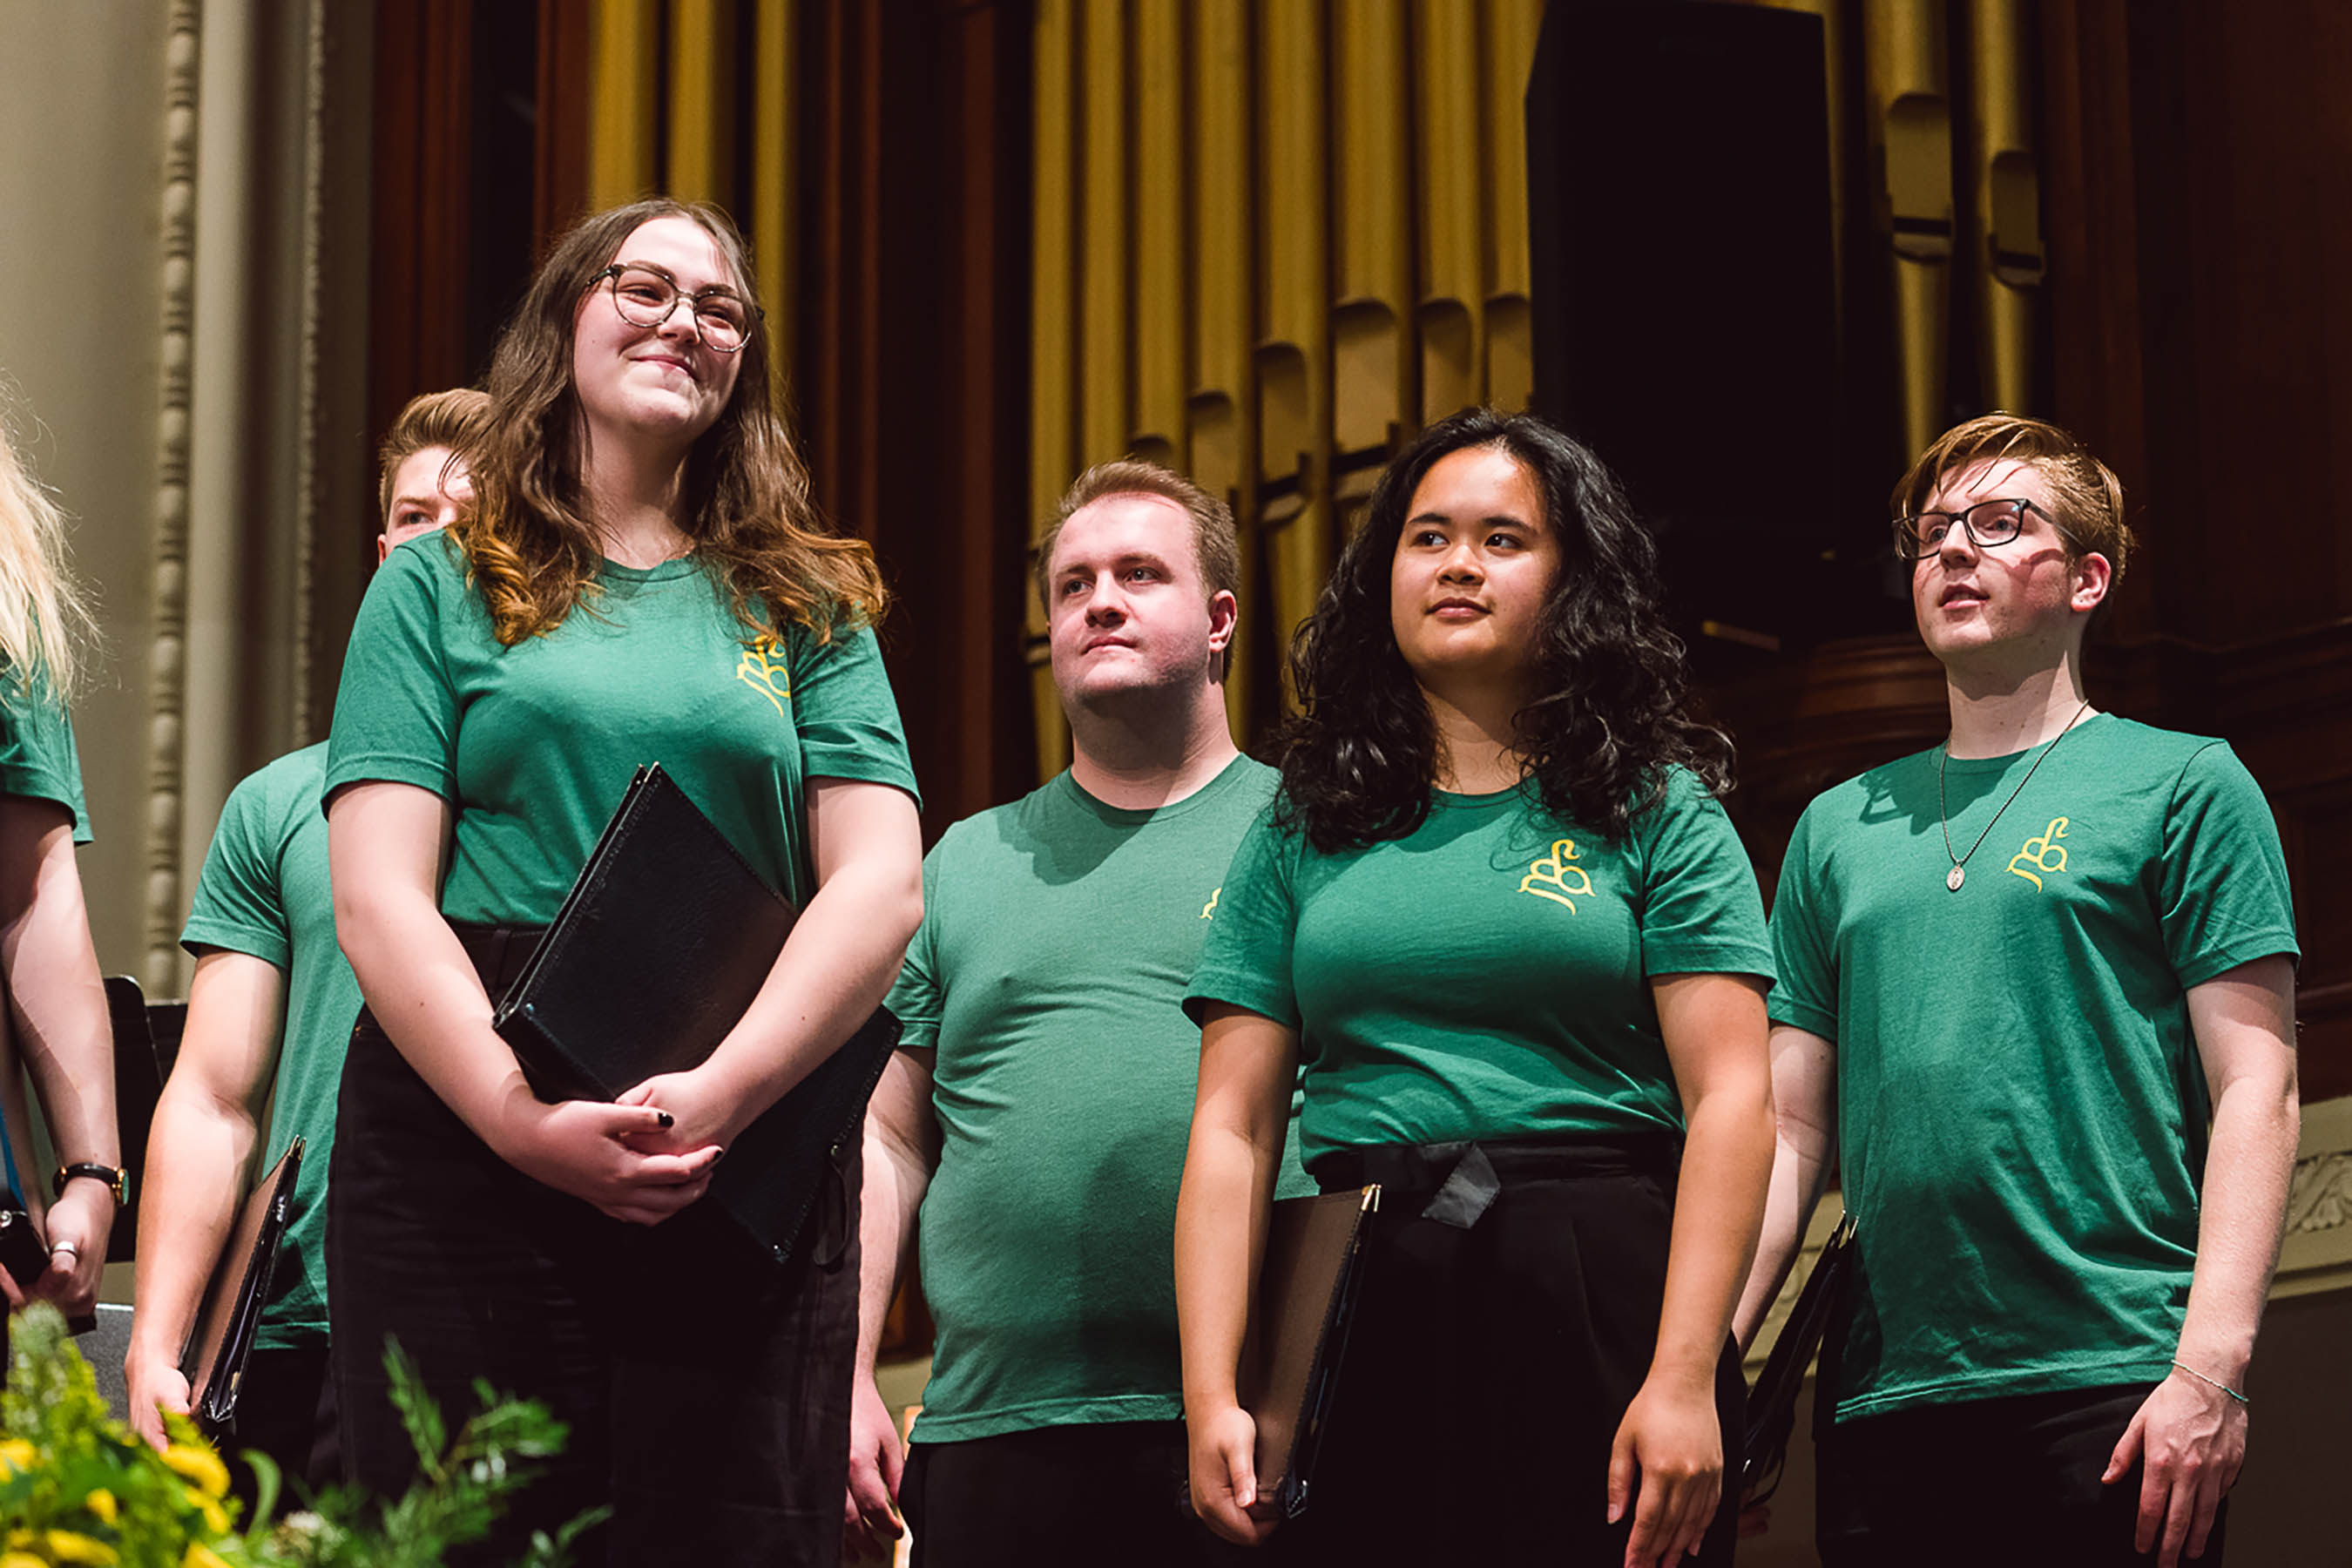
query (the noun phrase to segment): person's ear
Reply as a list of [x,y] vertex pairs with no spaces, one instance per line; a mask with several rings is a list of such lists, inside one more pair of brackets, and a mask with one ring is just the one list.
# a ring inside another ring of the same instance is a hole
[[376,563],[380,567],[388,558],[391,543],[387,534],[380,531],[375,539]]
[[2096,552],[2088,552],[2076,559],[2072,567],[2073,589],[2070,597],[2070,608],[2084,615],[2095,610],[2104,600],[2113,584],[2113,567],[2107,558]]
[[1238,607],[1236,595],[1230,591],[1222,590],[1212,595],[1208,603],[1209,623],[1209,646],[1212,653],[1221,653],[1228,648],[1237,627]]

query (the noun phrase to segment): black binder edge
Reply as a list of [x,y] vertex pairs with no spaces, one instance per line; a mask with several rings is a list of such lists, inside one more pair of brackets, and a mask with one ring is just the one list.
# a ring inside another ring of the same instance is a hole
[[1365,1230],[1381,1200],[1382,1188],[1375,1183],[1362,1188],[1362,1202],[1321,1329],[1286,1470],[1275,1485],[1270,1498],[1284,1520],[1296,1520],[1305,1511],[1325,1425],[1354,1318],[1354,1304],[1364,1276]]
[[[217,1437],[234,1420],[244,1375],[273,1282],[278,1254],[282,1244],[307,1142],[298,1134],[280,1159],[277,1178],[268,1197],[266,1216],[236,1283],[234,1305],[203,1388],[195,1390],[192,1414],[206,1437]],[[192,1376],[203,1370],[200,1361],[191,1363],[190,1352],[197,1352],[213,1290],[207,1290],[180,1361]],[[226,1284],[225,1277],[215,1281],[215,1289]],[[225,1272],[229,1261],[224,1258],[220,1267]]]

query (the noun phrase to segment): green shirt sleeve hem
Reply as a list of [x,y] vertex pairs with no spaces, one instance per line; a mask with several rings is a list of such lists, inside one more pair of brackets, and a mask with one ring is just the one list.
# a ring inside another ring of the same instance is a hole
[[285,971],[290,964],[289,946],[281,934],[260,928],[193,915],[182,931],[179,943],[194,956],[201,957],[198,947],[216,948],[255,957]]
[[1645,973],[1654,975],[1718,973],[1751,975],[1764,979],[1769,987],[1778,985],[1777,969],[1769,948],[1743,943],[1733,945],[1685,946],[1645,956]]
[[67,810],[73,830],[73,841],[77,844],[89,844],[93,837],[76,794],[69,784],[43,770],[23,769],[0,769],[0,795],[46,801],[61,806]]
[[2230,942],[2200,954],[2195,962],[2179,972],[2183,989],[2197,986],[2242,964],[2275,955],[2284,955],[2299,964],[2300,949],[2292,931],[2273,930],[2248,933]]
[[884,784],[898,788],[913,799],[919,810],[922,801],[911,771],[899,763],[896,758],[873,756],[847,749],[838,750],[811,748],[803,751],[805,776],[812,784],[821,777]]
[[337,790],[348,784],[373,782],[393,782],[421,787],[446,800],[456,801],[455,782],[448,769],[441,764],[420,758],[387,753],[365,753],[336,760],[321,787],[321,804]]
[[1768,1018],[1770,1024],[1798,1028],[1815,1035],[1834,1044],[1837,1038],[1837,1019],[1834,1014],[1807,1005],[1776,989],[1768,1005]]
[[1295,1010],[1285,1009],[1272,995],[1255,991],[1244,980],[1213,976],[1195,976],[1192,992],[1181,1003],[1184,1013],[1197,1025],[1202,1023],[1207,1006],[1213,1004],[1230,1005],[1256,1014],[1287,1028],[1297,1030],[1300,1025]]

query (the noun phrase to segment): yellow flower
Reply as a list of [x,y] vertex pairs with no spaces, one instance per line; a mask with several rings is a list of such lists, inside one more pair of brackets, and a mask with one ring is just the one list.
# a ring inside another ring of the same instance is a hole
[[111,1492],[104,1489],[94,1489],[84,1499],[83,1506],[92,1514],[105,1523],[111,1524],[116,1521],[118,1514],[118,1503]]
[[215,1497],[226,1495],[229,1485],[229,1478],[226,1466],[210,1447],[191,1444],[173,1444],[163,1453],[163,1460],[168,1467]]
[[208,1529],[215,1535],[226,1534],[230,1530],[231,1522],[222,1505],[212,1497],[194,1487],[184,1489],[187,1500],[200,1511]]
[[[201,1542],[190,1542],[180,1568],[229,1568],[228,1564],[219,1556]],[[5,1564],[0,1564],[0,1568],[5,1568]]]
[[37,1462],[37,1452],[30,1442],[20,1438],[0,1439],[0,1463],[4,1463],[16,1471],[29,1473]]
[[91,1537],[74,1531],[51,1529],[45,1533],[48,1554],[58,1564],[84,1565],[88,1568],[108,1568],[117,1562],[117,1554],[113,1548]]
[[43,1559],[25,1552],[11,1550],[0,1554],[0,1568],[50,1568]]

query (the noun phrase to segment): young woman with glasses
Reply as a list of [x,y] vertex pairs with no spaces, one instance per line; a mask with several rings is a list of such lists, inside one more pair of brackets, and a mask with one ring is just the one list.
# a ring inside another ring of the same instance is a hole
[[[920,916],[919,838],[913,776],[872,631],[884,595],[868,547],[826,528],[770,392],[769,342],[739,236],[715,210],[656,199],[590,217],[555,247],[505,331],[491,370],[492,423],[473,469],[477,508],[440,540],[395,552],[372,585],[353,633],[335,714],[326,785],[338,929],[368,1004],[345,1066],[331,1196],[329,1303],[349,1474],[395,1496],[415,1468],[380,1369],[385,1335],[397,1336],[457,1421],[475,1379],[549,1402],[571,1428],[570,1447],[487,1549],[496,1562],[587,1505],[614,1507],[586,1561],[756,1564],[825,1558],[838,1544],[856,1284],[854,1235],[808,1239],[780,1267],[697,1202],[725,1147],[878,1005]],[[561,902],[638,764],[658,760],[759,872],[804,910],[753,1006],[702,1067],[642,1082],[613,1103],[539,1100],[490,1023],[492,1003]],[[845,1193],[857,1191],[855,1139],[841,1152]]]
[[1381,1183],[1361,1294],[1304,1516],[1287,1526],[1289,1554],[1311,1563],[1449,1562],[1469,1554],[1584,1565],[1728,1560],[1743,1383],[1727,1326],[1757,1234],[1773,1143],[1763,997],[1773,973],[1754,875],[1714,795],[1728,784],[1728,742],[1685,714],[1683,652],[1661,621],[1654,548],[1597,458],[1538,419],[1474,409],[1432,426],[1392,461],[1291,656],[1302,713],[1283,742],[1281,790],[1229,868],[1187,1005],[1204,1025],[1200,1084],[1176,1229],[1176,1276],[1195,1507],[1224,1535],[1251,1541],[1274,1530],[1254,1467],[1254,1425],[1234,1396],[1248,1300],[1295,1071],[1303,1064],[1302,1153],[1326,1191]]
[[[47,1263],[20,1280],[0,1267],[1,1314],[34,1298],[52,1301],[72,1320],[92,1312],[114,1216],[127,1189],[120,1161],[108,1007],[88,923],[75,845],[90,839],[78,754],[67,704],[76,674],[75,643],[91,630],[89,616],[65,570],[63,514],[22,462],[5,429],[0,427],[0,988],[7,1003],[0,1016],[0,1209],[23,1205],[37,1239],[21,1246],[27,1268],[44,1253]],[[50,1169],[35,1169],[20,1069],[28,1069],[59,1162]]]

